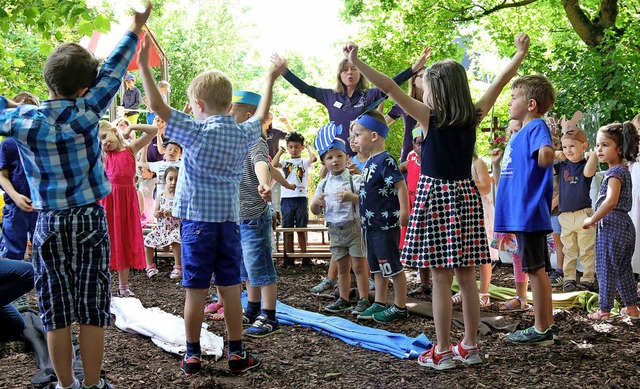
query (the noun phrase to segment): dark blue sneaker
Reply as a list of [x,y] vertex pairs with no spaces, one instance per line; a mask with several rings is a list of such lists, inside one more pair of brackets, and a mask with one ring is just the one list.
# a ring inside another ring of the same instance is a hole
[[229,359],[228,363],[231,373],[236,374],[240,374],[257,367],[262,363],[259,358],[251,353],[246,351],[242,351],[242,353],[233,353],[229,354]]
[[257,338],[263,338],[270,335],[281,332],[278,320],[273,320],[269,319],[266,315],[259,315],[256,319],[252,325],[243,331],[243,335],[252,337]]
[[185,353],[185,357],[181,360],[180,365],[181,369],[186,376],[191,376],[198,373],[201,369],[201,358],[197,356],[191,356],[187,358],[187,356]]

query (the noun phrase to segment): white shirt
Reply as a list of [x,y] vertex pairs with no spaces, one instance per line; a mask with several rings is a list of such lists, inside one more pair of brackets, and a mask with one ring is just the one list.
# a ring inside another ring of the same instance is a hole
[[357,205],[351,202],[338,202],[336,193],[342,191],[349,191],[357,194],[361,181],[361,175],[355,175],[351,176],[353,181],[353,189],[350,183],[350,173],[346,168],[341,174],[335,175],[328,173],[326,177],[318,184],[313,201],[317,199],[321,193],[326,193],[324,214],[325,220],[335,226],[340,226],[354,219],[360,218],[357,211]]

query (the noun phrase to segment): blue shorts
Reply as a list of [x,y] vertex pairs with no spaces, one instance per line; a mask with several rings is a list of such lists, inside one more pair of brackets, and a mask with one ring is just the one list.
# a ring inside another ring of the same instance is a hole
[[220,223],[192,221],[187,219],[182,219],[181,234],[182,239],[181,250],[183,275],[182,286],[186,288],[201,289],[208,289],[211,284],[212,275],[215,275],[214,284],[221,286],[229,286],[241,284],[240,274],[241,258],[240,232],[238,224],[233,222],[224,222]]
[[551,216],[551,224],[553,232],[553,234],[561,234],[562,230],[561,226],[559,222],[558,216]]
[[514,232],[517,240],[518,252],[522,262],[522,271],[525,273],[531,273],[541,268],[545,268],[545,271],[549,272],[554,270],[551,264],[547,241],[547,237],[548,233],[544,231],[537,231],[533,232]]
[[2,238],[0,245],[0,256],[9,259],[20,260],[24,260],[27,244],[27,235],[30,234],[32,241],[34,235],[38,212],[24,212],[13,203],[4,205],[2,211],[3,219]]
[[110,306],[111,295],[110,290],[111,277],[109,270],[110,246],[107,223],[104,208],[96,204],[61,210],[39,212],[33,243],[33,262],[40,315],[45,331],[68,327],[75,321],[81,324],[103,327],[111,325]]
[[241,266],[241,276],[243,281],[249,280],[251,286],[258,287],[276,283],[277,279],[276,272],[272,257],[272,226],[271,224],[273,212],[272,208],[268,207],[266,211],[259,218],[244,220],[240,222],[243,266]]
[[383,277],[391,277],[405,270],[400,260],[399,242],[400,232],[400,228],[391,228],[393,229],[383,231],[379,230],[367,230],[363,229],[362,232],[365,243],[366,256],[369,264],[371,273],[382,273]]
[[300,228],[307,227],[309,218],[308,201],[307,197],[294,197],[290,198],[281,198],[282,227],[287,228],[291,228],[296,227]]

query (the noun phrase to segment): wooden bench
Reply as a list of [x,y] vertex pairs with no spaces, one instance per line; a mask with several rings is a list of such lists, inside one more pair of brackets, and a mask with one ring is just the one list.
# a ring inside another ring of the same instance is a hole
[[[328,232],[327,226],[322,225],[313,225],[308,227],[290,228],[279,227],[275,229],[276,237],[276,252],[272,254],[273,258],[282,258],[286,259],[290,257],[293,258],[331,258],[331,253],[329,249],[329,246],[324,234]],[[296,233],[299,232],[316,232],[322,234],[322,242],[311,242],[307,239],[307,246],[306,251],[303,252],[294,250],[293,252],[287,252],[283,242],[281,246],[280,235],[286,233]]]

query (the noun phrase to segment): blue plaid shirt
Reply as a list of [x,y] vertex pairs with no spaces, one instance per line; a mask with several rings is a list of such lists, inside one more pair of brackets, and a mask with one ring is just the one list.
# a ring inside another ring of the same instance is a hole
[[191,116],[173,109],[165,128],[166,135],[184,146],[183,167],[179,173],[172,212],[176,216],[194,221],[209,222],[239,222],[239,185],[243,175],[243,162],[249,150],[258,140],[261,134],[261,122],[254,117],[238,125],[232,115],[217,115],[211,116],[202,121],[196,121]]
[[16,139],[23,160],[25,172],[31,189],[31,198],[36,209],[45,211],[66,209],[94,203],[110,193],[111,185],[105,173],[101,144],[98,138],[98,123],[118,90],[127,67],[134,54],[138,38],[134,33],[127,32],[119,44],[103,65],[94,84],[82,98],[46,100],[38,107],[30,105],[22,105],[14,109],[7,109],[7,98],[0,96],[0,135],[12,136]]

